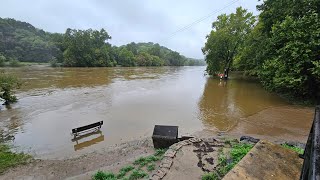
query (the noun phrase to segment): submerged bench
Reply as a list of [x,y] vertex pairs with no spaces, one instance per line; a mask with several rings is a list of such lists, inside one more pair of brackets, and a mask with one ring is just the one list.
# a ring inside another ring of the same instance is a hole
[[72,129],[72,133],[74,136],[74,137],[78,136],[80,132],[82,132],[93,129],[94,128],[98,130],[100,129],[103,124],[103,121],[98,122],[94,123],[88,125]]

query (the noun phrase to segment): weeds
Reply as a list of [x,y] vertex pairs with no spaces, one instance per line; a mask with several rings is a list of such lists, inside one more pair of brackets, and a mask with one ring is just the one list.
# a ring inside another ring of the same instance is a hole
[[116,180],[116,178],[115,174],[114,174],[110,172],[107,172],[99,171],[91,178],[94,180]]
[[32,157],[29,155],[22,153],[15,153],[11,152],[9,147],[8,145],[0,144],[0,174],[1,174],[6,170],[11,167],[13,167],[20,164],[24,164],[28,162]]
[[118,179],[120,179],[124,177],[127,173],[134,169],[134,167],[130,165],[128,166],[126,166],[120,169],[119,174],[117,176]]
[[149,164],[147,167],[148,172],[149,171],[153,171],[155,168],[155,164],[153,163],[154,164]]
[[253,146],[254,145],[243,143],[230,143],[232,146],[232,148],[229,154],[229,159],[228,157],[225,153],[224,155],[223,149],[220,149],[219,154],[218,160],[218,164],[216,168],[215,172],[213,172],[207,173],[202,176],[202,180],[218,180],[223,178],[239,161],[250,151]]
[[[135,180],[148,177],[148,174],[141,169],[145,167],[146,170],[150,172],[154,170],[156,165],[155,164],[155,163],[163,158],[163,155],[166,151],[166,149],[157,149],[153,155],[148,156],[139,158],[133,162],[133,165],[126,166],[120,169],[118,174],[116,174],[109,172],[98,171],[97,173],[93,175],[92,179],[95,180]],[[130,172],[132,173],[128,176],[126,175]]]
[[219,177],[216,173],[210,172],[212,173],[207,173],[202,176],[202,180],[218,180],[219,178]]
[[146,177],[148,177],[148,174],[140,169],[136,170],[137,169],[133,170],[131,175],[129,176],[129,180],[135,180],[140,179]]
[[133,164],[135,165],[139,165],[141,167],[145,166],[152,162],[156,162],[156,161],[160,160],[160,158],[156,156],[152,155],[145,157],[140,157],[139,159],[135,160]]
[[167,149],[157,149],[155,153],[154,152],[154,156],[161,156],[165,153]]
[[298,153],[299,154],[303,154],[304,153],[304,149],[300,148],[296,146],[291,146],[287,144],[282,144],[283,147],[289,149],[290,149]]
[[236,144],[232,146],[232,149],[230,153],[231,157],[232,158],[234,162],[238,163],[251,149],[253,146],[252,144],[242,143],[238,143],[240,144]]

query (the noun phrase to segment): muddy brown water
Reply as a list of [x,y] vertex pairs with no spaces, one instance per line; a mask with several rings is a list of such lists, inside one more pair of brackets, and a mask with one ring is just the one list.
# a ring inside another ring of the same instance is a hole
[[[166,125],[179,125],[179,135],[190,134],[203,130],[209,130],[215,133],[245,134],[288,139],[293,138],[304,141],[309,131],[314,109],[291,105],[277,95],[265,91],[260,84],[254,81],[240,80],[234,77],[226,82],[204,76],[205,67],[157,67],[147,68],[141,67],[125,68],[55,68],[36,66],[34,67],[8,68],[5,71],[15,74],[22,79],[23,85],[17,92],[19,102],[11,106],[2,108],[0,112],[0,137],[9,141],[16,149],[30,153],[39,158],[58,159],[85,154],[89,152],[96,151],[127,141],[151,136],[155,124]],[[102,120],[104,121],[101,132],[93,133],[74,140],[70,129]]]

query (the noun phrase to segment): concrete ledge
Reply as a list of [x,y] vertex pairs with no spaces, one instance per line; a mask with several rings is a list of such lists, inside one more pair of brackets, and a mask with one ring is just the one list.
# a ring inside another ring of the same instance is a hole
[[259,141],[239,163],[223,178],[224,180],[243,179],[255,180],[258,179],[271,180],[277,179],[286,180],[286,179],[290,180],[299,179],[302,166],[303,162],[303,159],[299,158],[297,153],[293,151],[267,141]]

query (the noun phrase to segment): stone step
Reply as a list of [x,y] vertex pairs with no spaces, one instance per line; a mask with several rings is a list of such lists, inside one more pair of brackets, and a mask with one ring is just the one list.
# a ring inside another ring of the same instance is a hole
[[260,179],[267,180],[271,180],[277,179],[286,180],[286,179],[290,180],[299,179],[302,166],[303,162],[303,159],[299,158],[298,153],[295,152],[289,149],[283,148],[282,146],[263,140],[262,140],[257,143],[241,161],[222,179],[227,180],[237,180],[241,179],[256,180]]

